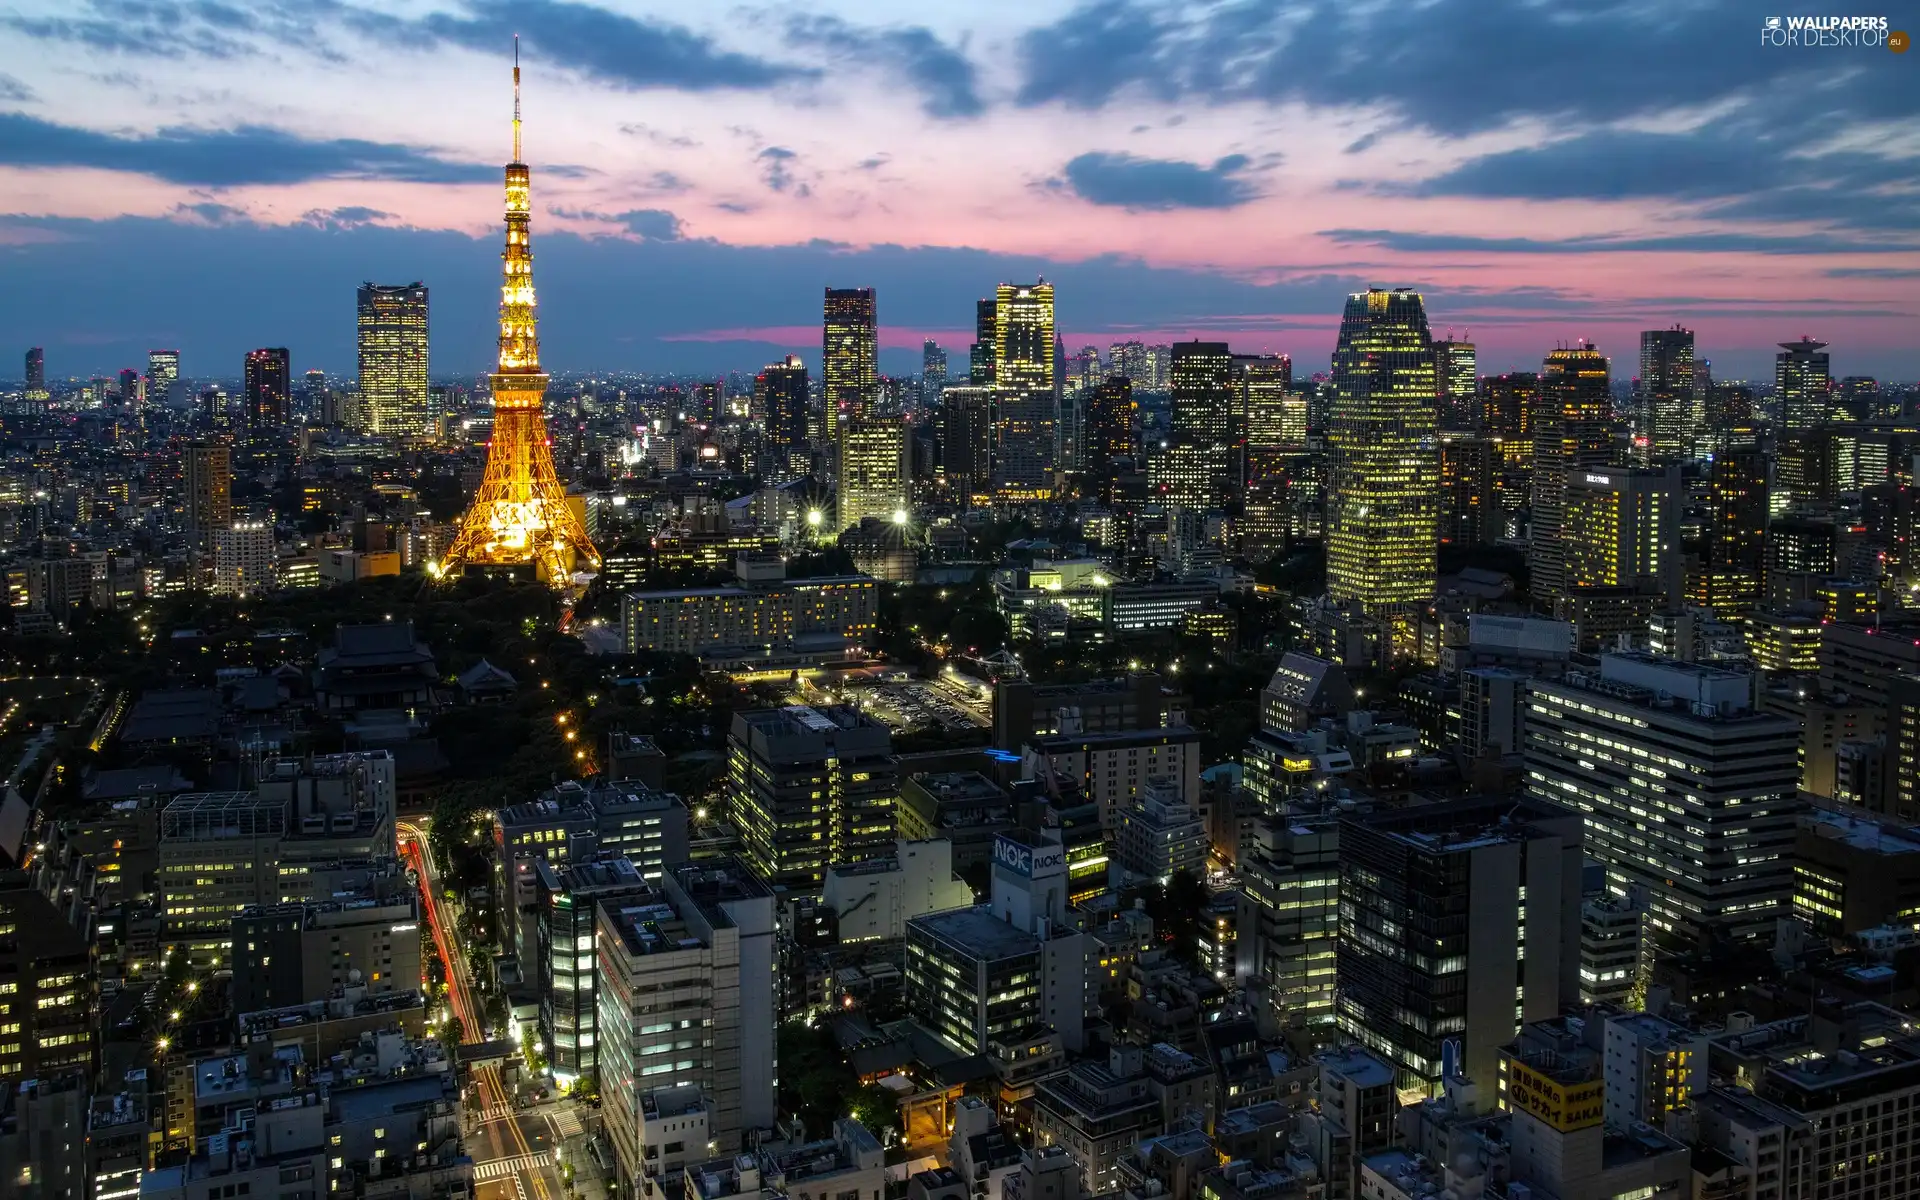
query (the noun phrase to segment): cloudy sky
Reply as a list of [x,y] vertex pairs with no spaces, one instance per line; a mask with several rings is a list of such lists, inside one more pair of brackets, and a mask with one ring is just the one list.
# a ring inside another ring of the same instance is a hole
[[[1472,333],[1485,370],[1528,366],[1559,341],[1591,337],[1630,374],[1639,329],[1685,322],[1722,378],[1767,372],[1771,343],[1809,333],[1833,343],[1836,372],[1920,378],[1920,53],[1761,45],[1762,6],[1740,3],[1377,2],[972,0],[969,4],[801,0],[796,7],[597,0],[0,0],[0,323],[17,345],[45,344],[50,375],[88,375],[136,363],[150,345],[178,346],[190,375],[233,375],[249,346],[290,345],[296,367],[352,372],[354,286],[364,279],[431,286],[435,374],[484,371],[491,353],[512,34],[521,34],[545,359],[552,370],[749,368],[791,348],[816,360],[822,286],[877,286],[888,368],[905,369],[925,335],[964,355],[975,299],[1000,279],[1054,279],[1067,344],[1209,335],[1325,370],[1342,296],[1370,284],[1422,288],[1436,332]],[[5,351],[0,378],[17,377],[18,350]]]

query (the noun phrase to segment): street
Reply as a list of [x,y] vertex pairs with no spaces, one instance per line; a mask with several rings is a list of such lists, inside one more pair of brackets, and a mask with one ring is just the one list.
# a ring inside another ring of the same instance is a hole
[[[480,1200],[562,1200],[570,1195],[555,1157],[556,1148],[582,1131],[571,1102],[551,1102],[516,1110],[496,1064],[475,1065],[463,1096],[467,1149],[475,1164],[475,1191]],[[449,1006],[461,1023],[464,1045],[486,1041],[484,1008],[477,998],[465,955],[452,952],[459,942],[454,916],[442,899],[439,878],[420,823],[400,822],[397,828],[400,851],[418,872],[424,917],[446,972]],[[585,1153],[583,1145],[572,1151],[561,1149],[561,1154]]]

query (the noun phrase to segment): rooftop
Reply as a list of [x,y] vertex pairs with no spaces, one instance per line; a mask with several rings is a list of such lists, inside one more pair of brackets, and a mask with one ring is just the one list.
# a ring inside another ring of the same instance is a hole
[[932,913],[911,919],[908,923],[909,930],[920,930],[974,957],[987,960],[1003,959],[1037,952],[1041,944],[1036,937],[1014,925],[995,918],[986,906]]
[[1920,829],[1896,826],[1867,818],[1829,809],[1811,808],[1806,811],[1803,826],[1821,837],[1842,842],[1854,849],[1888,856],[1920,853]]

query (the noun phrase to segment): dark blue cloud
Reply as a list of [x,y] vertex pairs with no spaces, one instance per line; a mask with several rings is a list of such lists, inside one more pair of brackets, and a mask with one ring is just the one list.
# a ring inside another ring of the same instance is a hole
[[403,33],[456,44],[490,54],[506,55],[516,32],[554,68],[573,71],[613,86],[632,89],[665,88],[689,91],[766,88],[818,75],[816,70],[721,49],[711,38],[668,23],[623,15],[592,5],[556,0],[470,0],[462,13],[431,13]]
[[960,50],[947,45],[928,29],[919,26],[891,29],[864,29],[830,16],[801,16],[790,19],[789,32],[794,41],[819,46],[845,59],[881,64],[892,69],[902,83],[920,93],[923,112],[940,119],[973,117],[986,110],[978,89],[978,72],[973,62]]
[[1920,251],[1920,241],[1879,242],[1838,235],[1772,235],[1740,232],[1683,234],[1628,237],[1602,235],[1556,239],[1516,237],[1489,237],[1371,229],[1339,228],[1319,231],[1319,235],[1343,244],[1376,246],[1390,251],[1410,253],[1587,254],[1618,252],[1713,252],[1785,255],[1909,252]]
[[681,221],[673,212],[659,209],[628,210],[616,217],[629,231],[645,239],[657,241],[671,241],[680,239],[683,235]]
[[1075,157],[1064,166],[1065,182],[1075,194],[1091,203],[1137,210],[1206,209],[1233,208],[1257,198],[1258,190],[1240,175],[1250,164],[1244,155],[1228,155],[1208,167],[1185,161],[1142,158],[1126,153],[1088,152]]
[[1920,268],[1866,267],[1837,267],[1828,269],[1824,273],[1828,278],[1851,279],[1920,279]]
[[[784,192],[795,183],[790,164],[799,157],[793,150],[779,146],[769,146],[760,151],[757,156],[763,166],[761,179],[771,191]],[[796,195],[804,196],[809,194],[809,189],[804,183],[794,189]]]
[[1359,5],[1337,0],[1290,4],[1167,3],[1162,0],[1090,0],[1052,23],[1029,31],[1019,43],[1020,103],[1098,108],[1124,93],[1212,102],[1297,100],[1328,106],[1376,106],[1392,113],[1392,122],[1450,134],[1488,129],[1524,118],[1600,123],[1746,97],[1807,128],[1833,113],[1887,119],[1920,110],[1920,91],[1887,55],[1764,51],[1758,45],[1759,11],[1741,0],[1710,0],[1684,5],[1656,5],[1643,0],[1600,0],[1580,5],[1544,5],[1531,0],[1442,0],[1425,4]]
[[0,72],[0,102],[12,102],[17,103],[31,101],[34,97],[34,92],[23,83],[9,75]]
[[189,186],[224,187],[251,184],[285,184],[323,178],[353,178],[435,183],[465,182],[492,178],[498,169],[443,160],[413,147],[354,139],[313,140],[263,126],[242,126],[229,130],[161,129],[156,134],[122,136],[50,123],[18,113],[0,113],[0,160],[16,166],[84,167],[138,173]]

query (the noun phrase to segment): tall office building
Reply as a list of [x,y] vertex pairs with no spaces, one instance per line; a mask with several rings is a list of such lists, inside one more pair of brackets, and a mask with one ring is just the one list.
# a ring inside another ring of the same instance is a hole
[[799,357],[789,355],[783,361],[769,364],[755,377],[753,406],[763,423],[768,450],[765,472],[771,481],[782,482],[803,477],[811,471],[812,448],[808,441],[809,378],[807,369]]
[[1356,601],[1367,611],[1414,605],[1432,597],[1437,571],[1439,477],[1434,356],[1422,297],[1411,289],[1373,290],[1348,297],[1332,362],[1334,397],[1327,435],[1330,475],[1328,491],[1327,574],[1329,596],[1338,601]]
[[24,387],[28,394],[45,391],[44,349],[36,346],[28,349],[25,354],[24,363]]
[[366,281],[358,290],[358,368],[362,410],[371,432],[403,437],[427,435],[431,427],[429,387],[429,294],[427,286],[417,281],[407,285],[381,285]]
[[128,367],[118,373],[118,401],[123,408],[132,409],[138,408],[143,396],[143,386],[138,372]]
[[262,348],[247,352],[244,363],[244,419],[251,429],[271,428],[285,423],[290,414],[291,379],[289,351],[285,348]]
[[983,298],[976,301],[976,337],[969,350],[969,384],[976,387],[993,387],[996,381],[995,362],[996,349],[997,299]]
[[741,834],[746,860],[764,880],[797,893],[819,894],[827,866],[891,854],[898,768],[888,727],[850,707],[791,707],[736,713],[730,733],[729,796],[732,817]]
[[1031,285],[1004,283],[997,287],[994,318],[994,386],[1005,392],[1054,394],[1058,384],[1054,285],[1041,280]]
[[1227,343],[1195,341],[1177,343],[1172,347],[1169,417],[1171,449],[1188,451],[1205,476],[1187,504],[1197,508],[1218,506],[1227,500],[1243,440],[1244,422],[1235,418],[1245,394],[1235,381],[1235,359]]
[[[56,895],[27,870],[0,870],[0,975],[0,1085],[14,1090],[30,1079],[51,1077],[68,1070],[91,1071],[97,1064],[98,989],[92,942],[94,932],[88,906]],[[8,1178],[19,1177],[18,1169],[8,1171]]]
[[1441,505],[1440,538],[1443,543],[1459,546],[1492,544],[1501,538],[1504,521],[1497,488],[1501,463],[1495,440],[1461,431],[1449,431],[1441,433]]
[[994,491],[1001,502],[1018,504],[1046,499],[1052,495],[1056,463],[1058,408],[1053,392],[1011,392],[995,389]]
[[1665,607],[1676,607],[1681,602],[1684,573],[1679,534],[1685,494],[1677,464],[1659,469],[1610,468],[1604,471],[1582,471],[1569,477],[1564,495],[1564,581],[1567,589],[1627,587],[1662,597]]
[[995,394],[992,388],[970,385],[962,387],[948,387],[942,395],[938,419],[940,473],[949,496],[956,502],[969,505],[972,497],[986,497],[992,489],[996,432]]
[[1247,484],[1284,475],[1286,461],[1305,450],[1307,438],[1306,398],[1293,390],[1291,361],[1288,355],[1235,356],[1238,390],[1237,407],[1243,422],[1243,448],[1238,479]]
[[1086,450],[1084,468],[1090,479],[1105,479],[1112,471],[1117,460],[1132,460],[1135,456],[1135,421],[1136,405],[1133,397],[1131,380],[1116,374],[1096,384],[1091,391],[1086,408]]
[[873,288],[829,289],[824,291],[822,372],[825,403],[825,433],[830,444],[838,442],[840,423],[851,418],[862,418],[870,414],[880,391],[877,363],[877,300]]
[[1452,430],[1474,429],[1479,421],[1477,389],[1477,349],[1472,341],[1448,339],[1434,342],[1440,426]]
[[1641,332],[1639,370],[1634,392],[1633,434],[1636,457],[1644,463],[1662,463],[1686,457],[1690,452],[1695,432],[1694,425],[1696,381],[1694,332],[1676,324],[1670,329]]
[[150,402],[163,405],[168,403],[172,389],[180,375],[180,355],[178,350],[168,349],[153,349],[148,352],[147,387],[147,397]]
[[1460,1072],[1477,1081],[1497,1079],[1498,1052],[1524,1022],[1549,1019],[1578,996],[1582,854],[1581,818],[1575,811],[1535,800],[1471,798],[1343,817],[1338,828],[1340,916],[1337,950],[1337,1011],[1341,1030],[1395,1065],[1403,1089],[1433,1093],[1446,1073]]
[[1526,746],[1527,788],[1533,799],[1576,806],[1585,816],[1586,855],[1605,865],[1609,889],[1619,894],[1638,883],[1649,899],[1652,935],[1671,946],[1692,947],[1714,934],[1755,941],[1772,939],[1776,919],[1790,914],[1798,802],[1800,729],[1795,718],[1754,711],[1748,675],[1645,654],[1606,654],[1597,673],[1573,672],[1559,680],[1535,680],[1528,703]]
[[1123,376],[1142,388],[1146,386],[1148,367],[1146,346],[1137,339],[1112,344],[1109,349],[1110,374]]
[[856,526],[867,517],[904,525],[909,509],[909,440],[907,427],[902,417],[843,418],[839,441],[838,514],[840,529]]
[[1761,446],[1758,430],[1743,424],[1718,432],[1707,479],[1707,510],[1689,594],[1692,603],[1723,617],[1743,615],[1761,603],[1765,564],[1765,536],[1769,515],[1768,459]]
[[948,356],[946,350],[931,338],[923,341],[923,362],[921,384],[921,397],[923,405],[930,406],[936,403],[948,377]]
[[1608,362],[1591,343],[1582,342],[1550,352],[1541,375],[1532,420],[1532,507],[1528,558],[1532,594],[1537,604],[1550,605],[1563,596],[1566,583],[1561,535],[1567,480],[1574,474],[1609,467],[1613,457]]
[[190,542],[198,548],[211,546],[212,531],[232,527],[231,474],[230,450],[226,445],[217,443],[193,443],[184,449],[185,526]]
[[324,371],[316,368],[305,373],[302,391],[302,403],[305,411],[300,414],[303,421],[313,424],[326,422],[328,414],[329,389]]
[[1831,379],[1828,354],[1824,352],[1827,344],[1804,337],[1798,341],[1779,343],[1782,352],[1776,355],[1775,378],[1775,394],[1780,425],[1790,433],[1815,429],[1829,420]]

